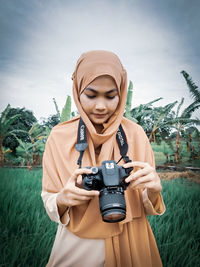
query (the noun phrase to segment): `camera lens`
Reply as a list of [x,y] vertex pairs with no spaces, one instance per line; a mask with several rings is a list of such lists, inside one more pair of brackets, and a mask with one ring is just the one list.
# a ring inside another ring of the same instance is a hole
[[124,195],[124,191],[122,187],[119,187],[115,188],[105,188],[100,191],[99,204],[100,202],[100,209],[103,221],[112,223],[122,221],[126,216],[126,205]]

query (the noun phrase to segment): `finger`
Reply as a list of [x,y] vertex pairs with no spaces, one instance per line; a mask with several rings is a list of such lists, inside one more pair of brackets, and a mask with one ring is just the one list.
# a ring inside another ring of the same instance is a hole
[[81,169],[76,169],[75,171],[70,178],[70,180],[75,181],[77,180],[78,176],[84,174],[88,174],[92,173],[92,170],[91,169],[83,168],[79,168]]
[[144,168],[148,166],[150,166],[147,162],[133,161],[134,162],[130,162],[123,165],[124,168],[137,167]]
[[147,166],[143,168],[134,172],[128,177],[124,180],[127,182],[129,182],[137,179],[141,177],[149,174],[154,172],[155,170],[154,168],[147,163],[146,165]]
[[77,179],[77,184],[80,185],[82,184],[82,176],[80,174]]
[[153,170],[153,168],[149,167],[151,168],[147,168],[140,170],[139,170],[135,172],[125,179],[126,182],[130,182],[136,180],[141,177],[151,174]]
[[77,200],[86,201],[91,199],[95,196],[88,196],[82,195],[78,195],[74,193],[73,194],[72,192],[71,197],[73,200]]
[[94,190],[88,191],[84,189],[79,188],[75,186],[71,188],[71,192],[75,193],[76,195],[89,196],[97,196],[99,195],[99,191]]
[[126,183],[130,182],[134,180],[134,173],[133,173],[129,175],[125,180]]
[[143,184],[150,182],[152,182],[152,176],[151,175],[148,175],[141,177],[136,180],[131,182],[131,187],[134,187],[138,185]]

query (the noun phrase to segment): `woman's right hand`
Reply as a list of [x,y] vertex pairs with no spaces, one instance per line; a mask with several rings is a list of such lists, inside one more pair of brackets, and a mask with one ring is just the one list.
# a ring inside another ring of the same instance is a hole
[[57,203],[59,214],[61,217],[65,211],[68,207],[70,207],[83,204],[93,198],[99,195],[99,191],[94,190],[88,191],[84,189],[80,188],[76,186],[76,183],[81,184],[82,182],[81,175],[84,174],[91,174],[91,169],[82,168],[80,169],[76,169],[63,188],[58,194],[57,197]]

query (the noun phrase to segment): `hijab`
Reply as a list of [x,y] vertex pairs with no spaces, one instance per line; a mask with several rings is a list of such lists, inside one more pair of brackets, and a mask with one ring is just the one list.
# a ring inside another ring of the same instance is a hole
[[[81,117],[85,123],[90,134],[93,144],[95,148],[106,143],[105,148],[107,145],[107,141],[113,137],[114,137],[121,122],[123,115],[126,102],[127,90],[127,76],[126,71],[123,67],[118,57],[113,53],[106,51],[89,51],[91,52],[84,53],[79,59],[72,77],[73,81],[73,92],[74,100]],[[84,111],[81,105],[79,97],[86,87],[96,78],[103,75],[108,75],[112,77],[116,83],[120,100],[117,109],[108,122],[103,124],[104,129],[102,133],[98,134],[95,129],[95,128],[85,112]]]

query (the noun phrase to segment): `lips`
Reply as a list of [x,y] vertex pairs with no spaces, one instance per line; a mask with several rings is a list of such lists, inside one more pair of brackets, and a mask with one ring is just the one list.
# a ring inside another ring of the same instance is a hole
[[95,117],[101,119],[101,118],[105,118],[107,114],[93,114]]

